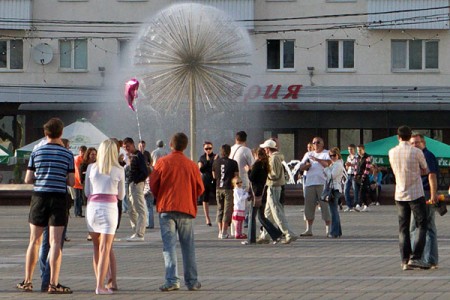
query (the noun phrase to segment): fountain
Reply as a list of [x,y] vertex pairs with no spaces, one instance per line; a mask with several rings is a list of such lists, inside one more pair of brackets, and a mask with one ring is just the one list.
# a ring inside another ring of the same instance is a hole
[[190,3],[173,5],[158,13],[145,24],[136,41],[133,57],[134,75],[140,82],[140,100],[147,103],[158,112],[164,114],[178,114],[189,109],[190,117],[190,155],[192,160],[196,154],[196,110],[211,111],[223,111],[229,109],[236,100],[242,93],[246,80],[249,76],[242,73],[242,69],[249,65],[248,58],[250,51],[250,41],[247,33],[221,11],[212,7],[199,4]]

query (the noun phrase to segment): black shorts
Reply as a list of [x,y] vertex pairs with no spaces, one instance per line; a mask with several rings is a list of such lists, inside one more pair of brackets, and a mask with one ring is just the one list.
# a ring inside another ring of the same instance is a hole
[[68,212],[67,208],[68,204],[66,196],[66,193],[38,192],[33,192],[30,205],[29,222],[34,225],[42,227],[51,226],[66,226],[68,219]]

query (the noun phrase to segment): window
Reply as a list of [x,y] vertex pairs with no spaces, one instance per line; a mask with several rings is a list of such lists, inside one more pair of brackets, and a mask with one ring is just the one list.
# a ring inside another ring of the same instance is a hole
[[412,71],[419,70],[437,70],[439,66],[439,45],[438,41],[420,40],[392,40],[391,44],[392,52],[392,67],[393,71],[401,71],[408,70]]
[[267,69],[273,70],[286,69],[294,69],[294,54],[295,40],[267,40]]
[[119,40],[118,48],[119,46],[118,53],[119,65],[122,67],[128,66],[131,62],[130,47],[130,41],[128,40]]
[[60,40],[60,68],[64,70],[87,70],[87,39],[79,39],[75,40]]
[[23,69],[23,40],[0,40],[0,70],[19,70]]
[[328,61],[327,65],[328,69],[354,69],[354,40],[327,40]]

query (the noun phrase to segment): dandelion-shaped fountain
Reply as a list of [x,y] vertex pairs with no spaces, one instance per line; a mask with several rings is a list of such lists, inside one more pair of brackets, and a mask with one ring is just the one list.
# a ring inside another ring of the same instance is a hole
[[212,7],[193,3],[174,5],[160,12],[145,25],[138,38],[134,53],[134,62],[137,72],[136,76],[141,82],[141,90],[144,99],[148,99],[153,108],[162,112],[175,112],[189,107],[190,113],[190,150],[191,160],[196,154],[196,110],[214,111],[227,109],[242,93],[247,76],[242,71],[244,67],[249,65],[248,58],[250,51],[250,44],[247,32],[241,28],[221,11]]

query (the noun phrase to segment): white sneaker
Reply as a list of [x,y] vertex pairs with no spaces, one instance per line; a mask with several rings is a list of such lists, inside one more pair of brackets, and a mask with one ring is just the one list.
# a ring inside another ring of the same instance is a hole
[[369,212],[369,207],[366,205],[364,205],[363,209],[360,211],[365,212]]
[[348,208],[344,209],[344,212],[349,212],[351,209],[347,207]]
[[144,242],[144,237],[140,237],[136,235],[132,236],[132,237],[125,239],[129,242]]
[[359,204],[358,204],[354,207],[355,211],[360,212],[361,208]]

